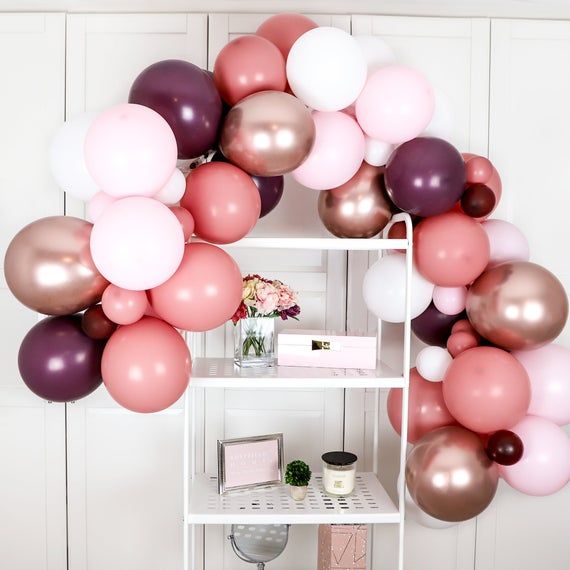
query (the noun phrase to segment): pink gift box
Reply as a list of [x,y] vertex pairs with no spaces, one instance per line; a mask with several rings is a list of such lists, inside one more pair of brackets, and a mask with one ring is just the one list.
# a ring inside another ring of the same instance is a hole
[[364,334],[344,332],[299,330],[286,330],[278,335],[278,365],[287,366],[341,368],[376,369],[377,365],[377,340],[375,336],[368,336]]
[[318,536],[318,570],[324,570],[339,569],[344,570],[355,569],[366,570],[367,537],[367,525],[319,525]]

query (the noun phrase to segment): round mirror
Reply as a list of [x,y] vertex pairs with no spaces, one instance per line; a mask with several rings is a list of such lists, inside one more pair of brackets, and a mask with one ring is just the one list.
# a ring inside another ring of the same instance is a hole
[[265,563],[272,561],[283,552],[287,544],[288,539],[289,525],[243,525],[232,525],[231,529],[231,533],[228,538],[231,542],[233,550],[240,559],[246,562],[257,564],[258,570],[263,570],[265,567]]

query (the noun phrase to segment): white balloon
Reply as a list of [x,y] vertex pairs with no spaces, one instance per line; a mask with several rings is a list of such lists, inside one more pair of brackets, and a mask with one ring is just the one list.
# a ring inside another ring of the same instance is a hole
[[396,62],[396,55],[390,46],[383,40],[380,37],[371,35],[354,36],[364,55],[367,65],[367,71],[369,76],[380,68],[392,64]]
[[[395,253],[381,258],[367,270],[363,283],[363,297],[368,309],[379,318],[385,321],[395,323],[404,322],[405,317],[406,265],[405,254]],[[422,277],[414,267],[412,273],[412,281],[411,318],[418,316],[428,307],[432,299],[434,285]]]
[[419,374],[425,379],[432,382],[438,382],[442,381],[449,366],[453,359],[447,350],[441,347],[435,346],[428,346],[421,350],[417,356],[416,361],[416,367]]
[[363,88],[367,75],[367,64],[363,53],[354,37],[338,28],[328,27],[319,27],[305,33],[294,43],[288,55],[286,68],[288,82],[294,94],[311,108],[321,111],[335,111],[344,109],[354,102]]
[[372,166],[384,166],[388,160],[395,147],[391,144],[365,136],[365,161]]
[[87,132],[97,115],[93,113],[85,113],[65,122],[59,129],[52,140],[50,148],[50,165],[53,176],[59,186],[67,193],[86,202],[100,190],[86,168],[84,154],[84,145]]
[[450,100],[444,93],[434,88],[435,104],[435,108],[433,116],[430,122],[424,131],[424,135],[436,137],[447,140],[452,139],[454,122],[453,114]]
[[169,206],[178,203],[185,193],[186,185],[186,180],[182,171],[176,168],[166,184],[158,193],[153,196],[153,198]]

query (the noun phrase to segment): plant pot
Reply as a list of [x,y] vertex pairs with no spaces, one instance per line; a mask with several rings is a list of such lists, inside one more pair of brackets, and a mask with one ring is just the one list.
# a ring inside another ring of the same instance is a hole
[[296,501],[303,501],[305,498],[307,493],[308,487],[308,485],[302,486],[295,486],[291,485],[290,488],[290,493],[292,498]]
[[275,330],[275,319],[270,317],[252,317],[242,319],[235,324],[234,333],[234,360],[237,365],[241,367],[269,367],[274,366],[275,362],[274,344]]

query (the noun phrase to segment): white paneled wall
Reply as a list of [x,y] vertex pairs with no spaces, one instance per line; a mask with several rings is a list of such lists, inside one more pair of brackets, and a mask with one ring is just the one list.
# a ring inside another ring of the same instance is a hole
[[[147,416],[132,414],[115,405],[102,388],[82,401],[66,406],[47,404],[30,394],[20,381],[15,359],[20,340],[38,317],[13,300],[0,273],[1,340],[0,429],[0,569],[27,570],[179,570],[182,562],[182,419],[180,402],[163,413]],[[399,61],[422,69],[450,104],[454,125],[450,140],[462,150],[490,155],[504,178],[505,195],[498,213],[520,226],[528,235],[534,260],[554,270],[570,288],[570,265],[563,249],[570,235],[565,213],[570,207],[568,166],[570,119],[570,22],[312,14],[319,24],[336,26],[356,34],[379,34],[394,48]],[[160,59],[181,58],[211,69],[217,53],[230,39],[253,31],[269,14],[214,13],[209,15],[178,13],[148,14],[0,14],[0,252],[21,226],[38,217],[55,214],[83,215],[83,204],[62,195],[50,179],[47,166],[48,139],[64,118],[126,100],[132,79],[147,65]],[[370,461],[371,395],[360,390],[261,391],[215,390],[202,394],[204,414],[198,418],[201,466],[215,472],[215,442],[217,438],[284,431],[286,460],[304,456],[317,470],[322,450],[344,446],[361,456],[361,469]],[[570,490],[544,499],[527,497],[503,487],[492,507],[476,520],[442,531],[429,530],[410,522],[407,526],[407,570],[534,570],[539,567],[560,570],[570,567],[570,547],[564,536],[570,520]],[[367,255],[346,256],[343,252],[257,252],[242,250],[234,253],[244,273],[256,271],[282,279],[300,291],[304,328],[364,328],[374,326],[360,300],[359,283],[370,260]],[[316,215],[316,193],[288,180],[280,208],[257,224],[255,235],[327,235]],[[207,570],[231,570],[247,567],[236,560],[225,539],[228,530],[218,526],[199,536],[196,557]],[[309,570],[316,566],[316,527],[293,527],[287,552],[270,567]],[[397,467],[397,439],[383,414],[381,421],[381,471],[384,484],[393,491]],[[395,535],[390,528],[376,528],[372,568],[395,568]],[[206,334],[198,344],[202,353],[227,356],[231,348],[231,325]],[[386,340],[402,333],[397,326],[384,330]]]
[[[8,291],[3,272],[0,268],[0,513],[0,567],[18,570],[64,570],[66,563],[65,489],[65,406],[61,404],[48,404],[28,391],[21,381],[17,366],[17,354],[20,343],[26,333],[37,321],[37,315],[19,304]],[[64,118],[65,60],[65,16],[61,14],[0,14],[0,164],[0,255],[2,260],[11,237],[23,226],[36,218],[63,213],[63,195],[51,181],[48,170],[47,143]]]

